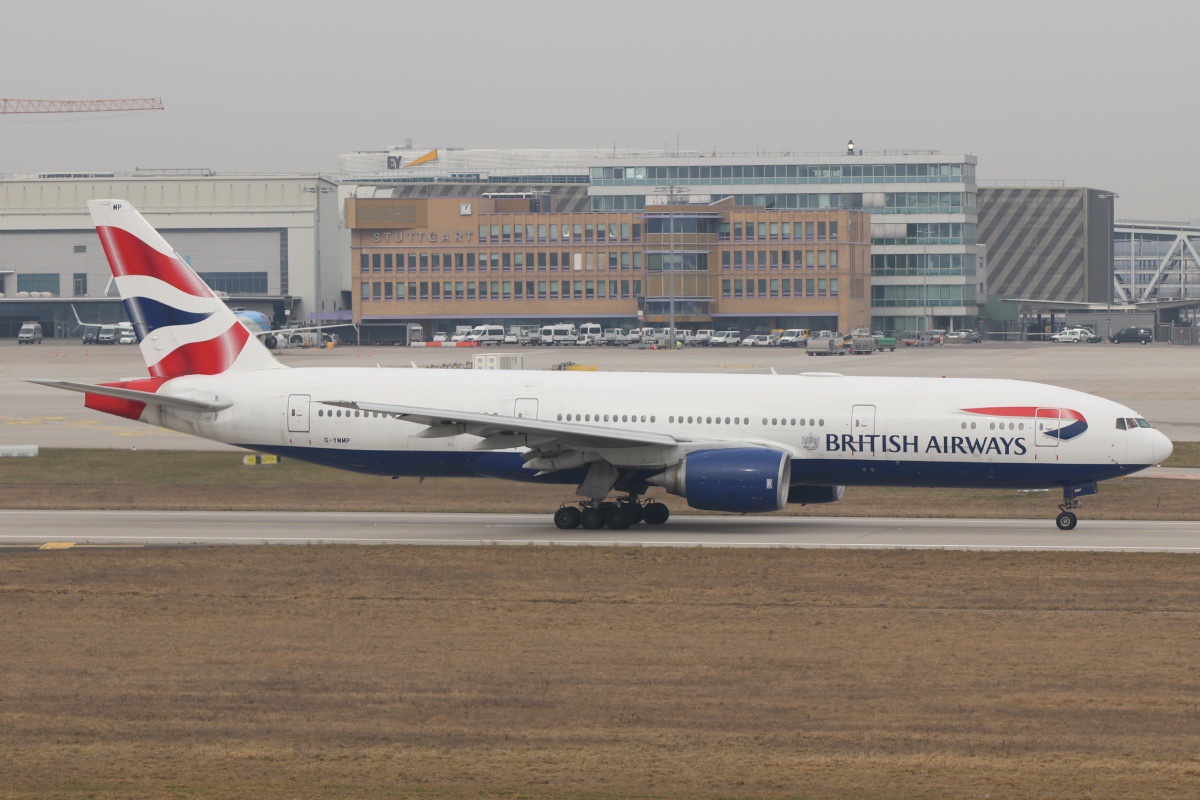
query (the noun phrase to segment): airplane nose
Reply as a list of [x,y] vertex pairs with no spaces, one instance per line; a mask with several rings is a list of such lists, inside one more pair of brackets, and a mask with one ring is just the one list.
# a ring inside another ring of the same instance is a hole
[[1173,451],[1173,443],[1165,435],[1158,431],[1155,431],[1155,438],[1152,447],[1153,464],[1160,464],[1169,458]]

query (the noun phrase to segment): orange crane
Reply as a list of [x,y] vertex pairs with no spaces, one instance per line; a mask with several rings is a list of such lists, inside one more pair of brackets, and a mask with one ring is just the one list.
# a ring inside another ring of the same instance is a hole
[[48,113],[159,110],[165,109],[160,99],[152,98],[117,99],[113,100],[50,100],[8,99],[0,98],[0,114],[15,113]]

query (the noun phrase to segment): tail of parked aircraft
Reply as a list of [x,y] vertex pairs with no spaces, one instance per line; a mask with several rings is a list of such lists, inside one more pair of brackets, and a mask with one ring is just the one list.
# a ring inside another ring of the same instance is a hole
[[272,355],[128,201],[116,199],[88,200],[88,206],[151,377],[170,378],[186,375],[282,368]]

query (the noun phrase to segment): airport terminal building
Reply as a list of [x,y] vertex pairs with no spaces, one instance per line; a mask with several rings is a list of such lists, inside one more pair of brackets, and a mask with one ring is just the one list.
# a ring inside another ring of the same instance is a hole
[[[344,233],[340,230],[338,185],[315,175],[219,175],[206,170],[160,172],[61,174],[0,177],[0,336],[14,338],[23,320],[40,321],[47,336],[78,336],[75,313],[86,323],[111,323],[127,319],[125,311],[111,284],[111,273],[85,204],[90,199],[119,198],[130,200],[215,291],[226,293],[230,303],[263,312],[281,326],[285,321],[311,318],[322,304],[326,318],[349,317],[349,271],[330,268],[347,260]],[[321,253],[326,262],[322,281]]]
[[407,323],[420,323],[426,332],[452,332],[457,324],[497,323],[506,325],[595,321],[606,327],[666,326],[673,297],[676,326],[760,331],[788,327],[849,329],[870,323],[868,214],[849,210],[798,211],[736,206],[732,203],[662,206],[638,212],[540,212],[538,198],[509,195],[500,197],[416,198],[348,198],[345,216],[351,239],[356,321],[361,323],[364,341],[402,341]]

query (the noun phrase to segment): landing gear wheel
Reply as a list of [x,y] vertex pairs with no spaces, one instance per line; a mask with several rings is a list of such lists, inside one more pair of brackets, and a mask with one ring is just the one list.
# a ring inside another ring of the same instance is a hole
[[636,513],[633,506],[628,504],[622,504],[609,509],[606,515],[606,523],[609,528],[615,530],[623,530],[629,528],[636,520]]
[[646,505],[643,509],[642,518],[645,523],[651,525],[660,525],[666,522],[669,517],[669,508],[663,503],[653,502]]
[[573,529],[579,527],[581,522],[581,513],[579,508],[572,506],[564,506],[556,511],[554,515],[554,521],[557,527],[564,530]]
[[1056,518],[1056,525],[1061,530],[1071,530],[1075,528],[1077,524],[1077,516],[1073,513],[1069,511],[1062,511]]
[[605,523],[607,514],[603,509],[588,506],[580,511],[580,523],[583,528],[589,530],[596,530],[602,528]]

